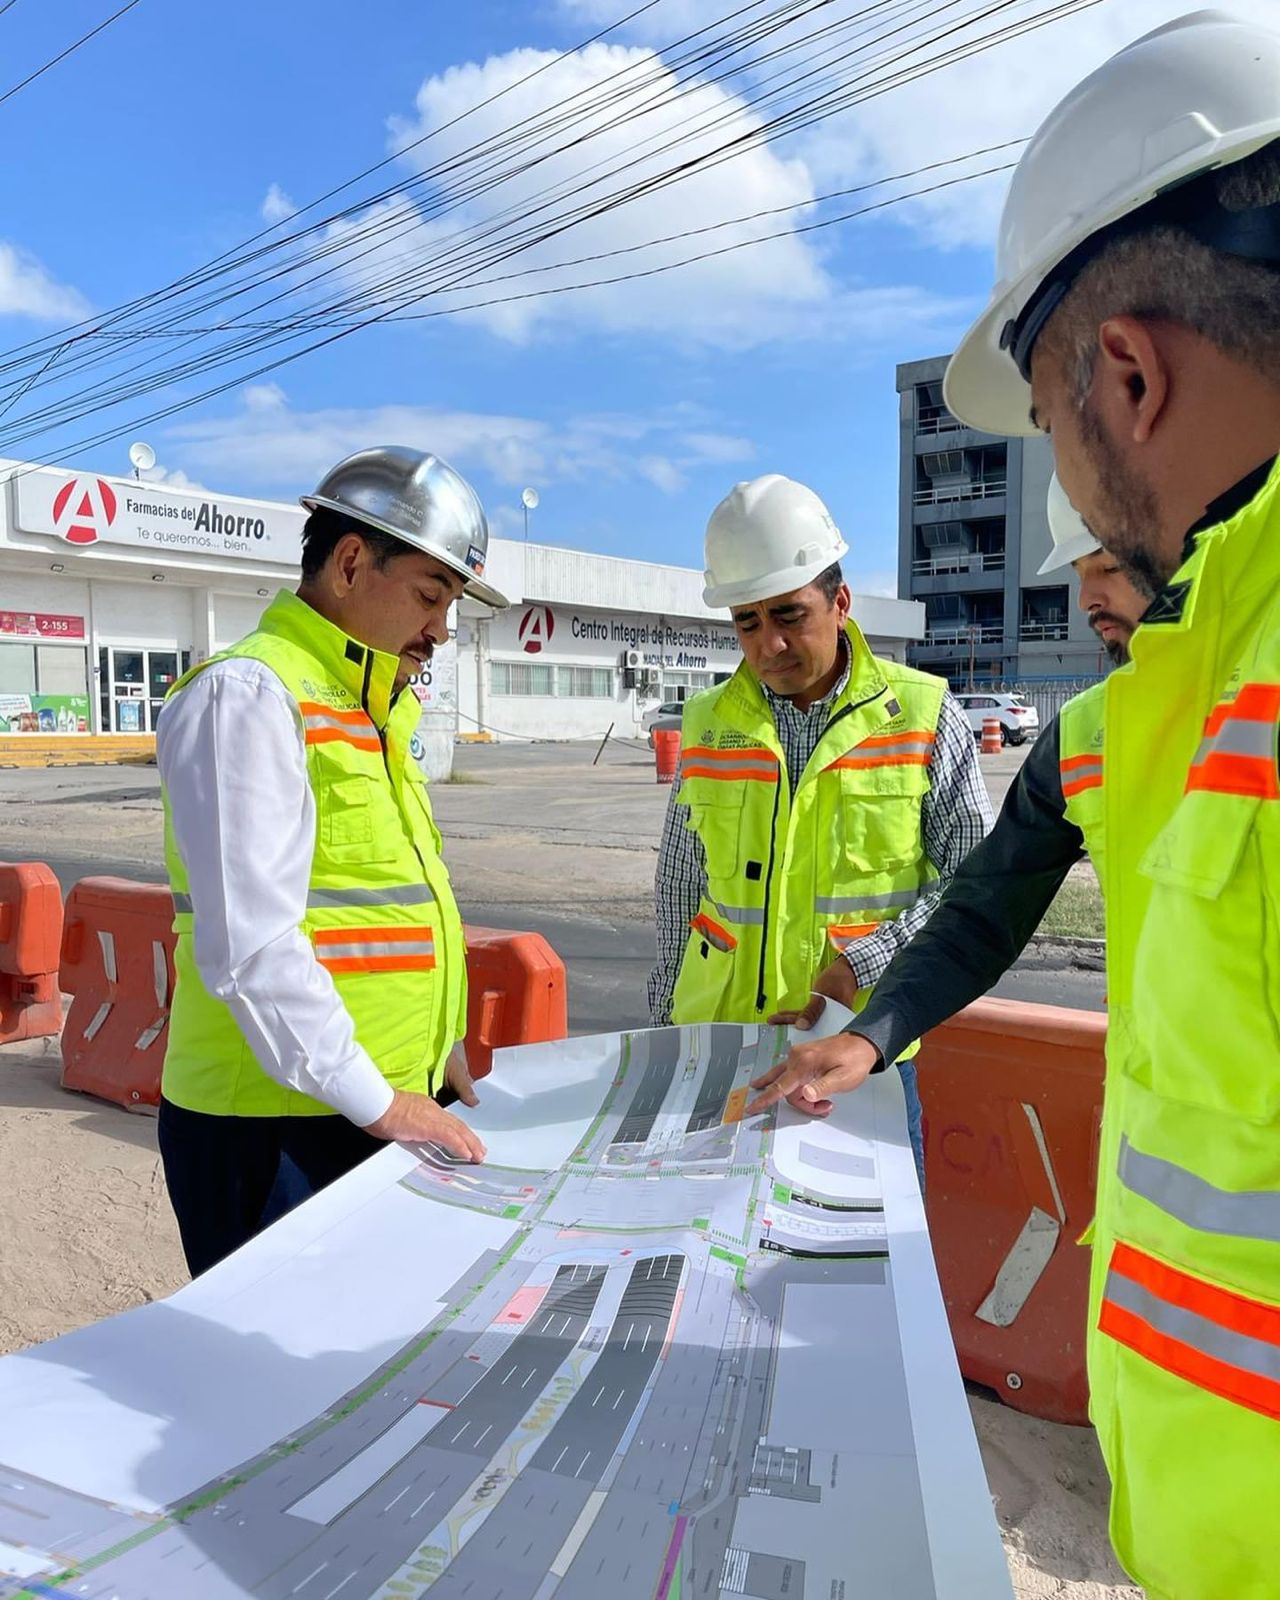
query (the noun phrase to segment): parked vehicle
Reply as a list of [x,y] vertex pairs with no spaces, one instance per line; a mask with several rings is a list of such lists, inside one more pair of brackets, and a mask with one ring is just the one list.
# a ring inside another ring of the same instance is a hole
[[956,694],[956,699],[966,714],[976,737],[981,737],[983,721],[990,716],[999,717],[1002,744],[1017,746],[1035,740],[1040,730],[1039,710],[1024,696],[1010,693],[976,692]]
[[663,703],[644,712],[641,719],[642,728],[648,736],[648,741],[651,748],[654,744],[653,734],[656,729],[680,730],[682,723],[683,703],[676,701]]

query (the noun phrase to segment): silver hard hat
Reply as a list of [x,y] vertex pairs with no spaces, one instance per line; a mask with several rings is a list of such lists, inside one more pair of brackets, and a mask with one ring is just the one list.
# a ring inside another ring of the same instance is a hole
[[509,603],[506,597],[482,580],[490,542],[487,521],[478,497],[466,480],[437,455],[400,446],[382,446],[355,453],[330,470],[312,494],[301,497],[300,504],[309,511],[328,509],[389,535],[432,556],[465,579],[464,594],[490,606],[504,609]]

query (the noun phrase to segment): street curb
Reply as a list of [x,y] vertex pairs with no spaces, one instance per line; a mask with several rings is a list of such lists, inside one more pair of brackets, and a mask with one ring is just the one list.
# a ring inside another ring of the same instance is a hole
[[1078,937],[1035,934],[1029,942],[1028,949],[1047,956],[1056,955],[1067,958],[1065,964],[1089,970],[1105,971],[1105,940]]

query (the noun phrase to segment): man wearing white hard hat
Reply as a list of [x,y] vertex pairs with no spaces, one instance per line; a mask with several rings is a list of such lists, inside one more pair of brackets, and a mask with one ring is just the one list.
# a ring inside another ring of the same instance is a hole
[[[808,488],[778,474],[737,485],[709,519],[705,545],[705,603],[729,609],[745,659],[729,680],[689,700],[684,708],[680,782],[669,807],[656,874],[658,958],[648,991],[653,1022],[762,1021],[803,1006],[816,977],[838,953],[856,980],[855,1008],[863,1006],[892,957],[925,923],[944,884],[991,824],[991,812],[967,721],[941,679],[874,656],[850,615],[851,596],[839,564],[848,547],[822,501]],[[919,1107],[909,1042],[901,1066],[917,1163],[923,1162]]]
[[159,1135],[168,1186],[192,1274],[203,1271],[258,1232],[270,1217],[334,1179],[391,1140],[434,1142],[462,1161],[484,1158],[479,1138],[436,1100],[444,1088],[467,1105],[476,1103],[460,1042],[466,1027],[466,975],[462,929],[420,771],[409,750],[419,711],[407,682],[447,637],[448,607],[464,593],[494,607],[507,601],[483,580],[488,538],[484,512],[469,485],[438,456],[386,446],[347,458],[306,498],[299,591],[277,595],[251,636],[187,673],[170,692],[156,734],[166,825],[166,856],[176,907],[176,989],[162,1083]]
[[993,300],[954,355],[945,383],[947,404],[967,424],[1000,432],[1049,431],[1062,484],[1094,533],[1154,595],[1126,668],[1109,680],[1105,708],[1109,1045],[1088,1334],[1093,1417],[1113,1480],[1112,1535],[1123,1564],[1159,1600],[1261,1600],[1279,1593],[1274,1518],[1280,1487],[1280,469],[1280,32],[1216,11],[1197,11],[1122,50],[1063,100],[1024,151],[1003,211]]
[[[1036,741],[1008,792],[993,830],[961,864],[927,925],[894,960],[848,1033],[794,1047],[782,1062],[753,1085],[761,1092],[745,1110],[752,1115],[785,1097],[800,1110],[829,1107],[835,1094],[856,1089],[881,1063],[991,989],[1019,957],[1074,864],[1087,852],[1105,892],[1103,680],[1068,701]],[[1123,665],[1147,601],[1084,525],[1054,477],[1048,494],[1048,518],[1053,548],[1038,570],[1041,576],[1072,566],[1080,580],[1079,602],[1114,665]],[[847,1005],[852,988],[846,964],[836,961],[815,982],[815,994],[801,1012],[784,1019],[805,1030],[817,1023],[828,997]]]

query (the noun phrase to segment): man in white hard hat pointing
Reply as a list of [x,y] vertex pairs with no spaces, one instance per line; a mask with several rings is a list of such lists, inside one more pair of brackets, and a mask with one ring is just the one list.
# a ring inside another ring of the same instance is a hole
[[[809,488],[777,474],[739,484],[713,512],[706,534],[706,604],[729,607],[745,660],[730,680],[689,700],[684,709],[680,782],[668,811],[656,876],[658,962],[649,984],[654,1022],[763,1021],[777,1012],[801,1009],[815,977],[837,953],[849,963],[861,1007],[894,954],[926,921],[944,884],[992,822],[971,729],[942,680],[873,655],[849,615],[851,596],[838,564],[848,548],[821,500]],[[901,1066],[917,1163],[923,1165],[919,1105],[908,1045]]]
[[1280,33],[1212,10],[1185,17],[1131,44],[1065,97],[1031,141],[1016,170],[1001,224],[993,300],[954,355],[944,387],[948,406],[966,424],[994,432],[1049,432],[1062,485],[1095,534],[1154,593],[1127,667],[1109,679],[1105,707],[1109,1041],[1088,1330],[1092,1414],[1113,1481],[1112,1536],[1124,1565],[1155,1600],[1268,1600],[1279,1592],[1274,1509],[1280,1502],[1280,468]]
[[[1086,849],[1105,893],[1104,679],[1068,701],[1036,741],[1007,794],[994,828],[960,865],[926,926],[894,960],[848,1032],[794,1046],[785,1059],[753,1084],[761,1093],[745,1109],[750,1116],[785,1097],[797,1109],[819,1117],[829,1114],[835,1095],[855,1089],[914,1038],[920,1037],[987,992],[1016,962],[1073,866]],[[1078,601],[1114,665],[1123,665],[1147,601],[1083,524],[1054,476],[1048,495],[1048,518],[1053,544],[1038,576],[1073,567],[1080,583]],[[815,981],[815,993],[802,1011],[784,1018],[804,1031],[817,1023],[828,997],[846,1005],[855,989],[847,964],[837,960]]]
[[488,537],[484,513],[471,487],[439,457],[387,446],[345,459],[306,498],[298,594],[280,593],[249,637],[189,673],[175,686],[160,718],[156,745],[166,814],[166,857],[175,898],[177,983],[162,1084],[159,1132],[166,1177],[190,1269],[199,1274],[256,1233],[274,1210],[298,1202],[392,1140],[435,1142],[461,1160],[483,1159],[480,1140],[433,1097],[446,1087],[467,1105],[476,1102],[459,1044],[466,1027],[466,976],[462,930],[420,771],[409,750],[419,711],[406,683],[447,637],[448,608],[463,592],[491,606],[507,604],[483,579]]

